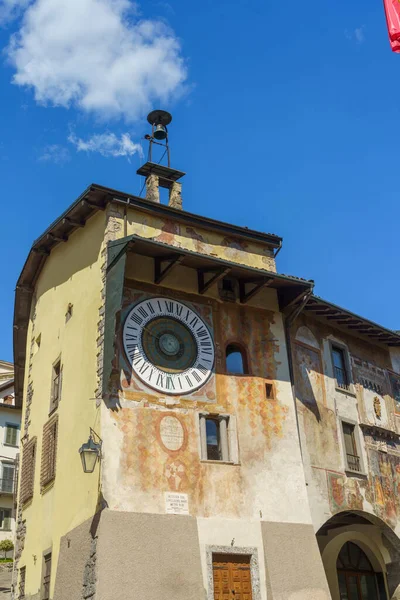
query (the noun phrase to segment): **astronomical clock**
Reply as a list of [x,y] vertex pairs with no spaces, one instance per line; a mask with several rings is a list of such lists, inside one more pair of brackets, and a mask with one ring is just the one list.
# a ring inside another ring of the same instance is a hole
[[163,297],[155,297],[139,301],[127,314],[123,328],[123,343],[125,352],[134,373],[145,385],[165,394],[184,395],[192,393],[205,385],[212,373],[215,354],[213,338],[207,324],[193,308],[181,302]]

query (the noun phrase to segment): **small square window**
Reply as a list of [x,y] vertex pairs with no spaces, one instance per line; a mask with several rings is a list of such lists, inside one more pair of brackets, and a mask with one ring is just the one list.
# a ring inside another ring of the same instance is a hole
[[266,398],[269,399],[274,399],[274,387],[272,383],[266,383],[265,386],[266,394]]
[[339,346],[332,345],[332,350],[331,348],[333,366],[334,372],[334,376],[336,380],[336,384],[338,388],[349,390],[350,386],[350,379],[348,366],[344,349]]

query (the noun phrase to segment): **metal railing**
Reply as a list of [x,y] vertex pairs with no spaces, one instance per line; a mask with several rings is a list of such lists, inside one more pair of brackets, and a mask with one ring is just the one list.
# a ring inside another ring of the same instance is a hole
[[361,471],[360,464],[360,457],[358,456],[347,453],[347,461],[348,467],[350,470],[359,472]]
[[347,375],[346,370],[336,366],[334,368],[335,376],[338,387],[344,389],[348,390],[349,388],[348,378]]
[[0,479],[0,493],[6,493],[13,494],[14,490],[14,479],[9,478],[7,479],[2,478],[4,479]]

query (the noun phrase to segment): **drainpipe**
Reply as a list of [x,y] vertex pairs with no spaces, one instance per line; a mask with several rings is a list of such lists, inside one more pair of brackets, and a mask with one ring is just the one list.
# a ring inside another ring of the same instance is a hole
[[290,329],[295,320],[303,310],[312,294],[313,289],[310,289],[304,296],[299,305],[294,307],[293,309],[285,319],[284,325],[285,327],[285,336],[288,359],[289,373],[290,377],[292,394],[294,405],[297,429],[300,448],[301,456],[303,461],[303,455],[298,414],[297,407],[295,386],[294,377],[294,372],[292,354],[292,348],[290,334]]

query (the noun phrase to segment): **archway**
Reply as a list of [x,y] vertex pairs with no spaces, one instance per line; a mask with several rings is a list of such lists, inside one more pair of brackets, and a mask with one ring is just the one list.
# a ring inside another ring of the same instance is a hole
[[[387,600],[398,597],[400,590],[400,539],[388,525],[375,515],[362,511],[355,510],[338,513],[329,519],[317,532],[317,539],[331,594],[332,600]],[[345,558],[345,553],[351,550],[353,556]]]
[[347,541],[342,547],[338,556],[336,566],[339,586],[340,600],[379,600],[386,597],[386,593],[384,581],[382,573],[376,573],[366,554],[357,543]]

